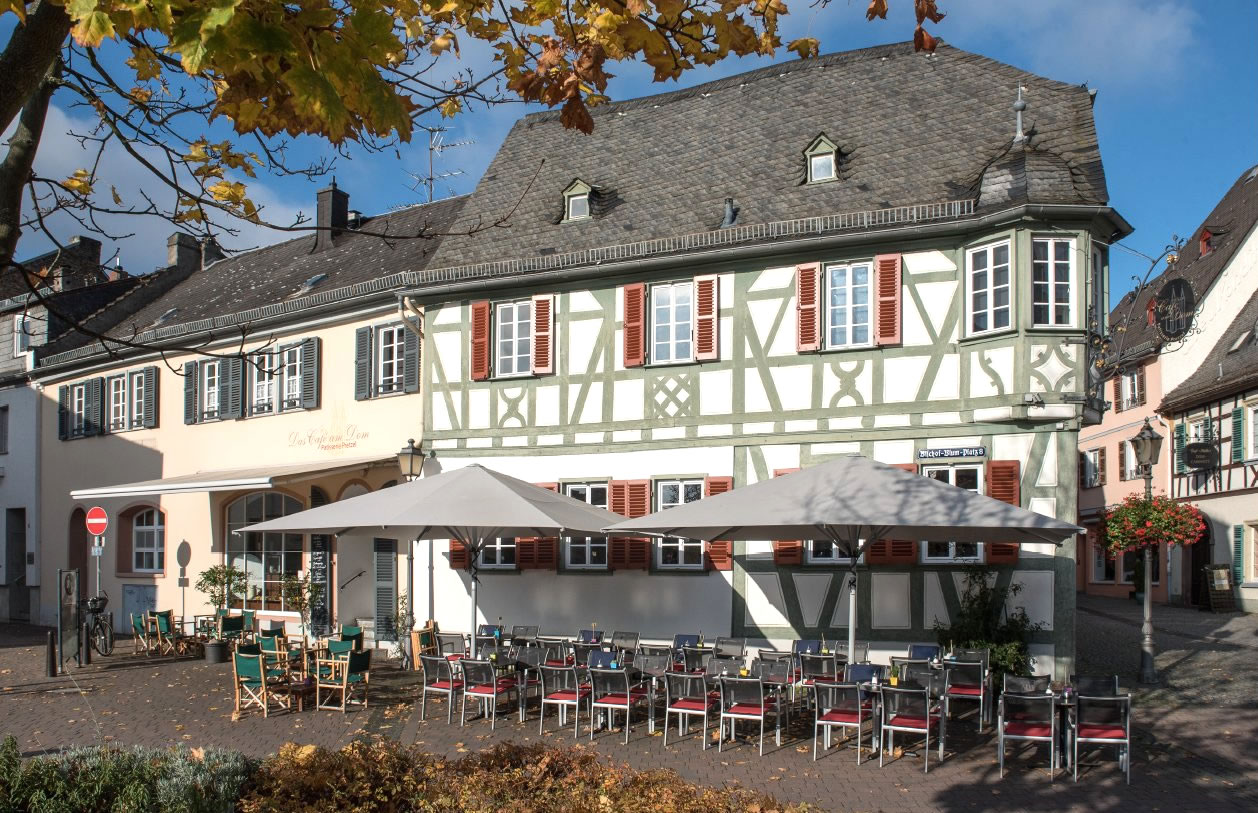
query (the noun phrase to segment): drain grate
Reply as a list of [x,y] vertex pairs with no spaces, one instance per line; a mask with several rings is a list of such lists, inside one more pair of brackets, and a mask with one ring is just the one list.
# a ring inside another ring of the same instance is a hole
[[86,695],[92,692],[93,690],[89,688],[64,687],[47,690],[45,693],[52,694],[79,694]]

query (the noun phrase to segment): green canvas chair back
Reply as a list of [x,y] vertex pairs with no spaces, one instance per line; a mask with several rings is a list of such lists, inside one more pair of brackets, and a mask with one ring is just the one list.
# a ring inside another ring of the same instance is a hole
[[242,643],[236,646],[236,652],[245,655],[261,655],[262,650],[258,644]]
[[136,636],[142,637],[146,636],[146,627],[143,614],[132,613],[130,615],[133,632]]
[[328,642],[328,653],[334,657],[343,657],[355,650],[355,642],[352,640],[342,640],[338,641],[334,640]]
[[255,686],[262,685],[262,670],[261,657],[256,654],[243,653],[239,651],[232,654],[236,675],[238,680],[248,685]]
[[352,642],[354,651],[360,651],[363,647],[363,640],[364,636],[362,627],[356,626],[342,626],[340,636],[342,642]]
[[229,613],[229,609],[225,608],[218,608],[215,612],[216,618],[221,618],[227,616]]
[[262,652],[277,654],[283,651],[278,636],[262,635],[259,639]]
[[162,611],[155,613],[158,630],[161,635],[167,636],[172,634],[172,617],[173,611]]
[[237,637],[243,632],[244,626],[244,620],[242,616],[236,616],[226,615],[219,618],[219,629],[220,637]]
[[244,628],[248,630],[253,630],[255,627],[255,611],[251,610],[243,610],[241,617],[243,621]]
[[368,673],[370,669],[371,650],[357,652],[351,652],[348,656],[348,664],[347,671],[350,680],[361,680],[362,675]]

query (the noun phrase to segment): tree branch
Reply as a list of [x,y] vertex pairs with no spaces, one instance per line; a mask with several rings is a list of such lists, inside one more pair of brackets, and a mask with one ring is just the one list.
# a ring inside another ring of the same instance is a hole
[[42,0],[34,12],[28,15],[25,25],[16,25],[10,39],[0,56],[0,113],[0,132],[4,131],[36,92],[56,59],[71,28],[71,21],[63,6]]
[[42,82],[22,109],[17,126],[4,159],[0,164],[0,275],[9,270],[21,231],[22,209],[22,192],[31,175],[33,165],[40,140],[50,99],[57,83],[56,61],[47,71]]

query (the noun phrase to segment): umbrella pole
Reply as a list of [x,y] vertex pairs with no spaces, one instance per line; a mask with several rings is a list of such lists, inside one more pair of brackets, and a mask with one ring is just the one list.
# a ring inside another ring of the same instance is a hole
[[854,562],[849,574],[850,581],[849,600],[848,639],[848,663],[855,663],[855,652],[857,617],[857,577]]
[[470,562],[471,566],[470,570],[471,576],[470,592],[471,604],[471,620],[469,630],[469,641],[471,645],[473,656],[477,655],[475,647],[478,624],[478,579],[476,569],[476,561],[483,546],[483,539],[480,539],[468,554],[472,557]]

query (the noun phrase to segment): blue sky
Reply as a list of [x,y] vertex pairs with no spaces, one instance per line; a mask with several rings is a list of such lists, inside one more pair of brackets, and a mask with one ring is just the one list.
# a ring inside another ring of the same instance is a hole
[[[1252,41],[1258,29],[1258,1],[1247,0],[939,0],[948,18],[932,29],[951,44],[1057,80],[1087,84],[1098,91],[1095,113],[1112,204],[1137,228],[1124,244],[1144,254],[1158,255],[1174,233],[1188,237],[1239,174],[1258,162],[1258,52]],[[826,8],[811,8],[806,0],[794,0],[784,26],[783,41],[799,36],[817,36],[825,53],[909,39],[913,30],[912,0],[892,0],[888,21],[865,22],[865,0],[832,0]],[[339,159],[335,173],[341,186],[351,193],[351,206],[369,214],[422,200],[407,172],[420,172],[428,162],[422,134],[399,152]],[[438,169],[463,171],[438,187],[438,197],[471,190],[514,121],[530,108],[512,103],[488,110],[476,109],[449,124],[448,141],[471,139],[476,143],[444,153]],[[277,222],[299,210],[312,213],[315,190],[326,182],[268,180],[256,193]],[[131,229],[136,235],[118,244],[124,266],[142,273],[162,263],[169,224],[155,222]],[[655,85],[643,65],[616,65],[610,93],[616,100],[674,89],[678,84]],[[784,51],[772,60],[732,59],[711,68],[688,72],[680,86],[695,84],[795,57]],[[1132,287],[1132,276],[1144,276],[1149,262],[1120,249],[1113,253],[1112,289],[1116,295]],[[74,144],[51,138],[41,151],[41,164],[77,167]],[[239,248],[286,238],[283,233],[249,233],[236,242]],[[307,138],[296,149],[312,155],[325,146]],[[483,52],[465,49],[462,57],[471,64],[484,64]],[[43,249],[36,239],[23,242],[19,256]]]

